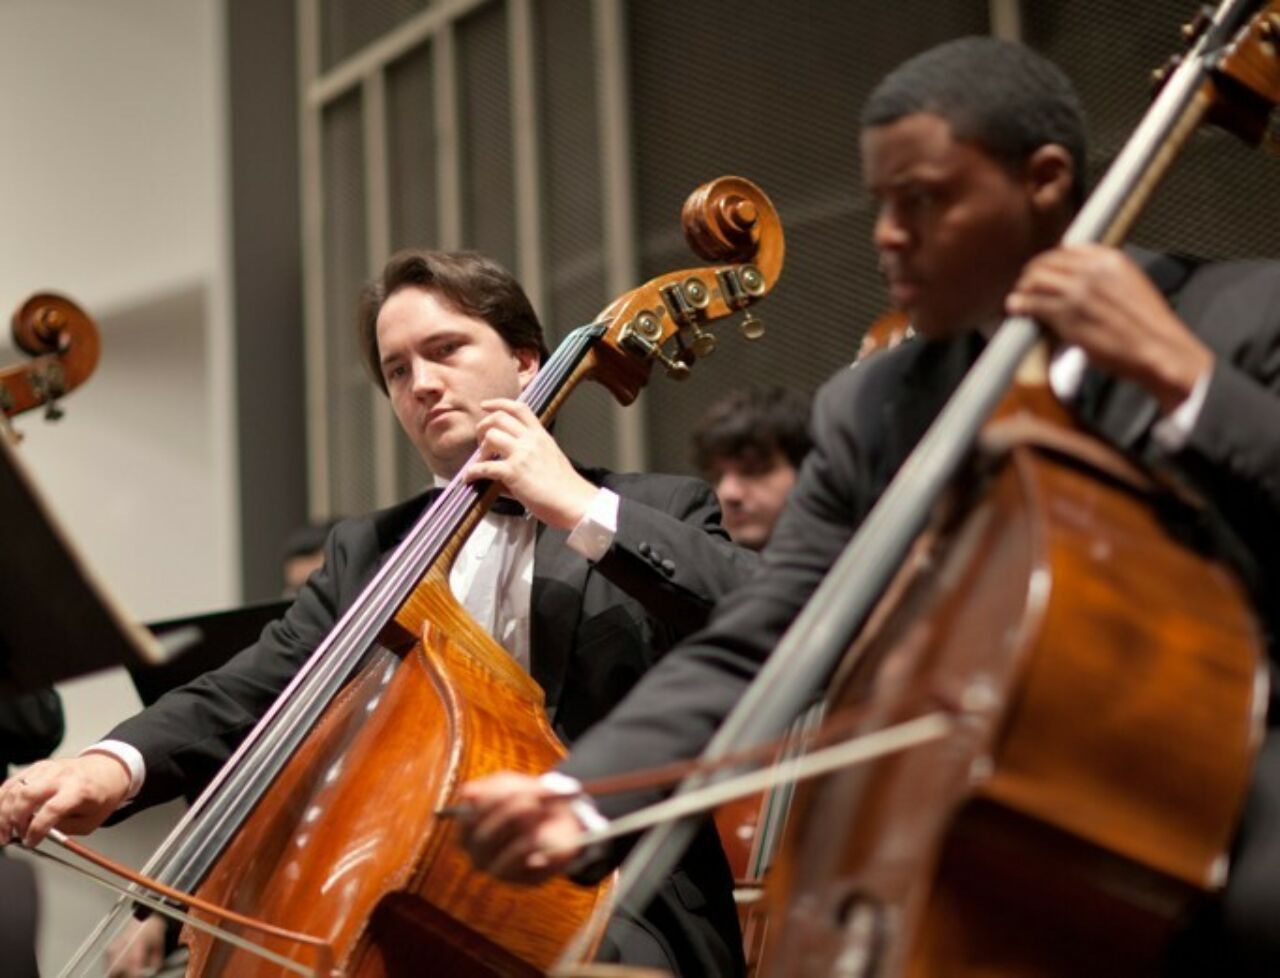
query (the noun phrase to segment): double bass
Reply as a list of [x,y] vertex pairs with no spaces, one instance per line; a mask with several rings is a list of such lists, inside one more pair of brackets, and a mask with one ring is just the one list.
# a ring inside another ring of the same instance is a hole
[[[699,770],[776,737],[816,690],[828,688],[831,716],[862,716],[864,732],[886,732],[928,715],[943,718],[949,736],[870,767],[855,768],[801,790],[770,888],[770,950],[760,974],[873,976],[1133,974],[1153,971],[1191,904],[1221,887],[1265,709],[1264,649],[1245,589],[1225,564],[1186,544],[1163,517],[1196,502],[1087,435],[1050,399],[1036,323],[1016,316],[1005,322],[882,496],[713,741]],[[1159,177],[1206,112],[1258,139],[1280,94],[1279,9],[1229,0],[1201,24],[1195,46],[1169,78],[1155,106],[1068,232],[1065,242],[1120,242]],[[639,904],[686,837],[684,823],[651,833],[623,868],[618,899]],[[1182,752],[1174,763],[1158,762],[1174,744]],[[690,786],[721,777],[698,773]]]
[[[937,712],[951,721],[948,738],[801,787],[774,877],[770,908],[776,935],[763,975],[1043,976],[1156,974],[1191,909],[1225,883],[1229,853],[1261,737],[1267,698],[1266,647],[1246,589],[1208,541],[1190,538],[1199,502],[1104,444],[1058,404],[1048,389],[1043,347],[1027,355],[1009,346],[1014,383],[982,357],[933,431],[956,419],[955,402],[978,391],[999,403],[988,421],[976,411],[964,426],[971,446],[826,688],[829,714],[859,710],[866,732]],[[1248,20],[1247,4],[1226,4],[1200,24],[1201,38],[1064,240],[1118,243],[1180,144],[1204,113],[1239,119],[1280,100],[1280,61],[1275,50],[1276,6]],[[1034,342],[1034,323],[1007,321],[992,347],[1019,331]]]
[[[502,883],[474,871],[451,822],[435,817],[461,783],[498,769],[545,771],[564,753],[545,719],[542,692],[528,675],[464,613],[449,591],[448,574],[454,555],[501,487],[466,483],[463,468],[400,544],[146,867],[170,900],[194,891],[192,918],[185,933],[192,976],[273,976],[285,973],[362,976],[419,975],[426,961],[441,974],[521,976],[545,972],[582,919],[608,900],[609,884],[583,889],[560,879],[530,889]],[[593,377],[624,403],[634,400],[655,362],[679,378],[716,345],[708,324],[743,311],[770,292],[781,270],[784,252],[780,222],[769,199],[749,181],[727,176],[698,188],[683,207],[686,235],[695,252],[714,264],[661,275],[610,304],[595,322],[570,333],[520,397],[546,423],[580,381]],[[129,907],[123,902],[91,937],[70,968],[89,965],[122,924]],[[205,931],[226,909],[243,917],[214,936]],[[758,335],[758,321],[743,319],[744,332]]]

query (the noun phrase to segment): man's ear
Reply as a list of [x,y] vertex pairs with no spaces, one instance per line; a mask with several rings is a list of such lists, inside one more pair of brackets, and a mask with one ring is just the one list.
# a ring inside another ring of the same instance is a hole
[[535,348],[525,347],[513,349],[514,354],[517,359],[519,380],[522,391],[530,383],[541,367],[539,351]]
[[1047,144],[1040,147],[1028,158],[1024,170],[1032,206],[1042,214],[1051,214],[1058,211],[1070,212],[1076,209],[1072,197],[1075,178],[1075,169],[1072,157],[1066,148],[1058,144]]

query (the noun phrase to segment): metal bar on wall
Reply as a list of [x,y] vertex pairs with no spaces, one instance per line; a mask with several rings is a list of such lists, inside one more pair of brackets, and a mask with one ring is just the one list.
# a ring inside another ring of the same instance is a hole
[[324,519],[331,513],[332,499],[329,471],[328,377],[325,329],[321,123],[322,104],[308,100],[306,93],[318,75],[320,62],[319,0],[296,0],[298,48],[299,121],[304,325],[306,370],[306,424],[308,455],[309,512],[312,520]]
[[1022,35],[1021,0],[989,0],[989,12],[992,36],[1007,41],[1022,42]]
[[[603,227],[606,261],[606,286],[609,300],[638,285],[640,270],[637,249],[631,150],[627,51],[625,38],[624,0],[593,0],[593,22],[600,131],[603,198]],[[616,406],[614,415],[616,438],[613,466],[622,471],[639,471],[647,468],[647,431],[643,407],[641,402],[629,407]]]
[[454,251],[461,246],[463,231],[460,122],[459,117],[455,33],[451,21],[440,26],[435,35],[432,58],[434,111],[436,127],[438,216],[439,248]]
[[493,0],[441,0],[425,11],[411,18],[324,73],[313,75],[308,89],[304,90],[308,100],[318,106],[327,104],[363,82],[371,73],[384,68],[473,10]]
[[546,324],[548,315],[542,242],[542,212],[535,59],[532,0],[508,0],[508,43],[513,131],[516,274],[533,306]]
[[[389,159],[385,75],[381,68],[371,72],[364,80],[362,87],[362,127],[366,204],[365,208],[368,274],[376,276],[390,255],[390,222]],[[371,401],[371,414],[375,504],[382,508],[397,501],[397,424],[386,399],[378,387],[372,383],[367,386]]]

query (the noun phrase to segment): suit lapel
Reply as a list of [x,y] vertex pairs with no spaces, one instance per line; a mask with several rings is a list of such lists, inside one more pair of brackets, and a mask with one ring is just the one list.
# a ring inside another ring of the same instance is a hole
[[534,551],[534,570],[531,599],[530,646],[531,674],[544,691],[547,716],[553,724],[564,684],[574,637],[581,619],[584,591],[590,567],[587,561],[565,544],[567,533],[540,525]]

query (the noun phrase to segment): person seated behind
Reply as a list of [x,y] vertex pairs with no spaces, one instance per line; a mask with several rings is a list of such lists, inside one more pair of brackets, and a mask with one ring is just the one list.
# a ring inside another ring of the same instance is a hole
[[694,464],[715,490],[722,510],[725,528],[736,543],[755,550],[764,549],[810,445],[807,428],[809,409],[806,399],[780,387],[738,389],[717,400],[703,415],[693,431]]
[[[1255,606],[1268,630],[1273,662],[1280,649],[1280,271],[1273,262],[1202,263],[1099,246],[1057,244],[1083,200],[1086,153],[1083,114],[1072,85],[1056,67],[1028,48],[988,38],[967,38],[927,50],[891,72],[868,98],[861,123],[862,174],[878,208],[873,237],[894,303],[908,314],[918,335],[829,380],[814,400],[814,443],[758,574],[718,605],[710,625],[666,657],[609,717],[576,743],[560,770],[582,781],[691,758],[701,751],[840,554],[1007,313],[1034,317],[1058,344],[1083,349],[1091,367],[1078,390],[1051,368],[1053,389],[1082,419],[1131,456],[1175,470],[1208,501],[1207,518],[1238,544],[1239,566],[1255,589]],[[1202,973],[1276,975],[1280,964],[1280,711],[1272,708],[1216,926],[1206,926],[1199,948],[1183,947],[1169,962]],[[464,830],[476,863],[505,878],[533,880],[564,869],[585,833],[575,809],[536,779],[507,772],[463,786],[475,814]],[[602,813],[613,818],[662,797],[658,790],[595,799]]]
[[[712,490],[699,480],[670,476],[615,473],[572,465],[529,407],[517,400],[547,354],[540,324],[522,290],[506,270],[479,254],[410,251],[395,255],[362,297],[358,328],[362,351],[403,429],[439,483],[458,474],[477,450],[483,460],[468,466],[466,479],[496,481],[535,518],[490,512],[467,541],[451,571],[450,584],[465,608],[543,686],[552,729],[568,744],[608,713],[640,676],[685,634],[703,624],[714,601],[754,571],[755,556],[727,540]],[[20,839],[33,846],[53,827],[88,833],[129,801],[126,815],[208,782],[434,497],[427,493],[393,508],[340,523],[326,543],[324,566],[309,578],[285,616],[228,664],[170,693],[77,758],[45,763],[0,787],[0,840]],[[742,963],[730,872],[711,825],[644,914],[612,921],[601,948],[601,957],[689,974],[740,974]]]
[[324,561],[324,548],[326,540],[339,521],[334,518],[322,522],[305,524],[291,532],[284,542],[282,561],[282,598],[294,598],[310,575],[321,568]]

